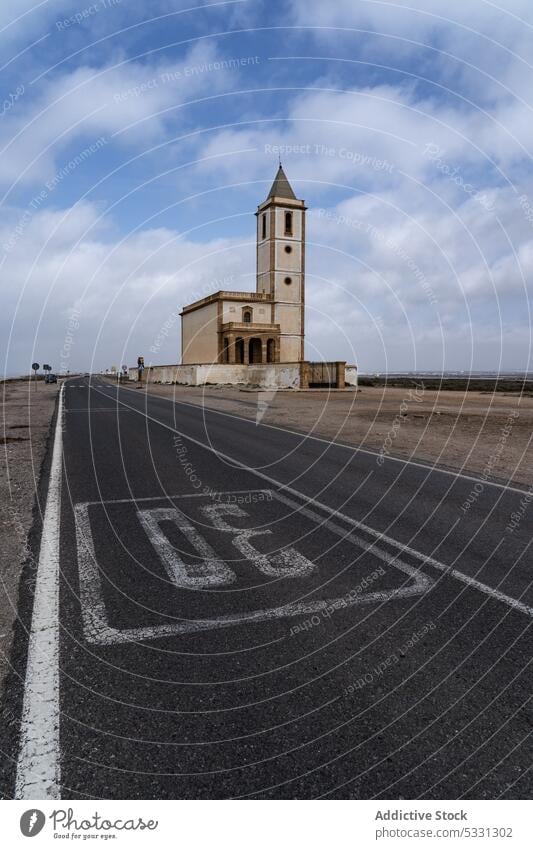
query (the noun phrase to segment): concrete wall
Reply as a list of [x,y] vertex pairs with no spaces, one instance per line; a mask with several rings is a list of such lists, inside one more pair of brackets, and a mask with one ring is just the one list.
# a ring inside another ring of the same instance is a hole
[[348,365],[343,361],[334,361],[328,362],[321,361],[317,362],[306,362],[303,364],[304,368],[304,378],[301,384],[306,387],[316,388],[325,387],[342,389],[347,388],[357,388],[357,367],[354,365]]
[[310,386],[329,386],[334,387],[337,383],[337,362],[310,362],[308,370],[308,381]]
[[[300,365],[296,363],[276,363],[252,366],[221,364],[206,365],[198,364],[190,364],[170,366],[154,366],[146,368],[143,375],[143,382],[166,383],[197,386],[209,384],[230,385],[241,385],[256,386],[260,388],[300,388]],[[129,372],[130,381],[137,381],[137,368],[131,368]]]
[[[169,365],[146,367],[142,380],[148,382],[199,386],[208,384],[256,386],[260,388],[294,389],[305,388],[309,382],[319,381],[323,373],[323,363],[308,363],[286,362],[251,366],[223,364],[204,365],[200,364]],[[343,369],[345,387],[357,388],[358,372],[356,365],[345,365],[341,361],[324,364],[331,382],[335,383],[335,372],[337,368],[337,378],[341,378]],[[133,366],[129,371],[129,381],[137,381],[137,369]]]
[[300,387],[300,367],[299,363],[292,363],[288,364],[280,363],[274,364],[256,365],[249,367],[248,384],[262,388],[281,388],[296,389]]

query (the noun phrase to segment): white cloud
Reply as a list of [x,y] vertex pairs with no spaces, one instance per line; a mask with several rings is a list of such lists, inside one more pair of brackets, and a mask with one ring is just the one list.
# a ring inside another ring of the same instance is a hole
[[293,0],[291,7],[292,17],[301,24],[315,27],[368,28],[374,32],[394,35],[413,41],[427,40],[437,35],[457,41],[470,36],[482,36],[489,40],[500,41],[527,25],[530,17],[530,5],[528,0],[506,0],[500,4],[478,0],[385,0],[338,0],[334,3],[325,3],[320,0],[308,0],[304,5],[298,0]]
[[292,99],[282,118],[271,122],[264,122],[260,113],[250,117],[248,127],[225,130],[212,136],[203,151],[208,156],[243,149],[251,149],[257,153],[202,166],[208,174],[224,172],[231,181],[257,179],[264,171],[266,161],[275,164],[278,146],[283,160],[295,176],[360,190],[382,190],[398,183],[404,172],[417,181],[436,180],[456,169],[464,183],[470,183],[472,168],[476,170],[477,190],[482,191],[492,184],[514,178],[514,170],[530,163],[530,128],[533,112],[519,101],[500,103],[490,112],[465,107],[463,103],[450,104],[417,92],[413,85],[378,85],[343,92],[340,82],[329,76],[309,85],[307,92]]
[[[178,312],[184,304],[222,288],[245,289],[254,260],[253,244],[241,246],[242,240],[216,239],[208,243],[194,242],[169,229],[159,228],[128,235],[120,241],[109,239],[114,224],[101,216],[101,210],[89,204],[81,204],[70,210],[37,212],[28,223],[23,235],[6,257],[2,272],[9,285],[5,293],[0,321],[0,337],[6,346],[10,335],[9,351],[2,351],[8,373],[25,371],[33,356],[49,361],[57,368],[71,310],[75,305],[80,311],[72,354],[72,368],[87,368],[90,362],[102,367],[121,361],[132,361],[143,351],[147,362],[177,362],[180,357]],[[173,330],[155,353],[149,351],[160,329],[172,314],[174,318]],[[0,241],[4,241],[11,231],[8,215],[0,224]]]
[[139,63],[129,61],[123,57],[114,63],[99,67],[80,66],[72,71],[56,73],[40,82],[40,94],[33,100],[28,101],[29,91],[3,116],[0,137],[0,145],[3,151],[0,160],[0,181],[9,184],[15,180],[21,183],[43,181],[53,176],[59,166],[61,153],[69,145],[78,144],[82,150],[87,142],[103,135],[108,142],[144,148],[169,138],[168,126],[171,122],[175,128],[185,124],[183,103],[204,95],[221,91],[238,71],[225,65],[214,46],[205,41],[192,46],[180,62]]

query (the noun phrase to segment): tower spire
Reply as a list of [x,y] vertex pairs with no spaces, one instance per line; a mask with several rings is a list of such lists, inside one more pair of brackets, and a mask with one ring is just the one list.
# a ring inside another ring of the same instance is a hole
[[269,193],[267,197],[270,198],[275,197],[286,198],[296,200],[296,196],[293,191],[285,174],[280,160],[278,171],[275,178]]

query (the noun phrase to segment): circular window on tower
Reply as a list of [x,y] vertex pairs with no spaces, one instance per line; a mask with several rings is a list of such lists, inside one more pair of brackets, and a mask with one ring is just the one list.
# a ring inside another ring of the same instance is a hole
[[288,254],[292,252],[292,246],[290,245],[286,245],[284,249],[287,254],[288,252]]
[[292,278],[290,277],[285,277],[284,282],[286,285],[290,285],[292,282]]

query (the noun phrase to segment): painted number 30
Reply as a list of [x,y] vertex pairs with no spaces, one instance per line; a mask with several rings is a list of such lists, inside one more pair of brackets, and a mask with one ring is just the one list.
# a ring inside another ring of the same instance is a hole
[[[139,518],[152,544],[164,565],[170,580],[176,585],[183,588],[199,589],[230,584],[236,580],[236,574],[224,561],[218,558],[211,546],[177,507],[138,511]],[[265,576],[273,578],[290,578],[303,577],[311,573],[316,566],[292,546],[286,547],[275,553],[264,554],[257,550],[253,544],[254,538],[271,534],[270,529],[243,529],[228,523],[227,518],[239,519],[248,518],[248,514],[236,504],[216,504],[203,507],[201,511],[214,528],[232,536],[231,542],[240,554]],[[197,551],[199,563],[186,564],[162,529],[162,523],[170,523],[177,526]]]

